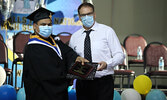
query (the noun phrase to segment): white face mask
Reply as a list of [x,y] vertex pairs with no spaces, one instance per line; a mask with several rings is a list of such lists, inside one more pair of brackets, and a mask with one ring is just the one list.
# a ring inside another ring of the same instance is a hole
[[51,26],[45,25],[47,26],[39,26],[39,32],[40,30],[39,34],[44,37],[47,38],[52,34],[52,26]]

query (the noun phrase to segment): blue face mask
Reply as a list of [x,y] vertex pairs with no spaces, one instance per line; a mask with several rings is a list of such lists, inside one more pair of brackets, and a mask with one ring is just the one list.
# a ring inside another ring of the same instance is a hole
[[46,26],[48,25],[44,26],[39,26],[39,30],[40,30],[39,34],[44,37],[47,38],[51,35],[52,31],[52,26]]
[[88,15],[81,17],[81,20],[84,26],[89,28],[90,27],[94,24],[94,20],[93,16],[86,16]]

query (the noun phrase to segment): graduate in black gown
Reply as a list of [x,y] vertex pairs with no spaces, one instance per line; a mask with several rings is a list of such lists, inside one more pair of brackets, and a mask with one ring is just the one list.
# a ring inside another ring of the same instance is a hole
[[54,39],[51,34],[52,32],[52,24],[51,17],[54,13],[44,8],[39,8],[39,9],[35,11],[27,17],[29,19],[33,21],[33,24],[34,34],[30,35],[30,39],[25,48],[25,51],[23,65],[23,75],[24,85],[26,96],[26,100],[68,100],[68,90],[67,92],[68,84],[68,80],[66,79],[66,75],[70,65],[76,61],[83,62],[81,63],[87,62],[87,60],[77,55],[70,47],[59,40],[54,40]]

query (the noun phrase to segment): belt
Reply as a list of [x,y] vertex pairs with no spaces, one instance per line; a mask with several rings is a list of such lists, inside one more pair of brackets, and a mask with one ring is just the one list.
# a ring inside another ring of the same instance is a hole
[[108,79],[113,78],[113,75],[112,74],[110,75],[103,76],[98,78],[98,77],[94,79]]

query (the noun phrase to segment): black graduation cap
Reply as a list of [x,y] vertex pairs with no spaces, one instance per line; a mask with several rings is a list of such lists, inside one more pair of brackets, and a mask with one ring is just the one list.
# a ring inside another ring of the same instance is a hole
[[27,15],[27,19],[31,20],[36,23],[38,21],[42,19],[44,19],[48,18],[52,19],[52,15],[55,14],[55,13],[42,7],[40,7],[40,8],[36,10],[28,16]]

